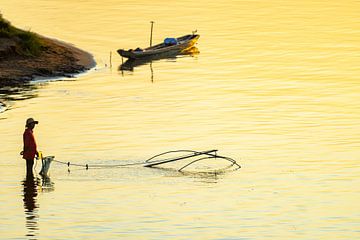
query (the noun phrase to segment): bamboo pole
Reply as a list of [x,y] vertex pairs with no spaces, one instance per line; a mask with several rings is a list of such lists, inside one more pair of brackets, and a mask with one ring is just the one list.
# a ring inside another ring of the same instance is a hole
[[150,41],[150,48],[152,45],[152,39],[153,31],[153,27],[154,21],[149,22],[151,23],[151,28]]
[[110,68],[112,68],[112,51],[110,51]]
[[[207,150],[209,151],[195,152],[192,154],[186,155],[179,157],[172,158],[161,160],[156,161],[152,162],[149,162],[144,165],[144,167],[151,167],[162,164],[176,161],[180,160],[197,156],[202,155],[210,155],[210,153],[215,152],[218,150]],[[214,156],[216,156],[215,154]]]

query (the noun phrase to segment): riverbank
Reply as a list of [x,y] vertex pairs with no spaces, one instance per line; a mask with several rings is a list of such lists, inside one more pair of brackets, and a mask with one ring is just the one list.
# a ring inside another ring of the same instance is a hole
[[95,66],[95,62],[93,56],[89,53],[77,48],[72,45],[55,39],[51,39],[29,31],[24,31],[13,26],[0,15],[0,87],[13,86],[19,86],[27,83],[30,81],[40,77],[44,78],[63,77],[71,77],[76,74],[86,71]]
[[[38,36],[42,43],[42,50],[38,56],[32,56],[20,55],[10,49],[15,49],[10,47],[4,56],[2,53],[0,60],[0,87],[9,86],[16,86],[27,83],[39,77],[70,77],[74,75],[85,71],[95,66],[95,62],[92,55],[69,44],[56,40],[43,37],[38,35]],[[13,46],[9,40],[8,45]]]

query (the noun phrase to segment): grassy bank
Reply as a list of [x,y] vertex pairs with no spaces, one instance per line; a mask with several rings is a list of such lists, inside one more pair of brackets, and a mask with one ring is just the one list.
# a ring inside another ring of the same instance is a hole
[[0,15],[0,89],[15,86],[22,86],[27,83],[36,78],[71,77],[75,74],[83,72],[96,65],[92,55],[67,43],[45,37],[33,32],[22,30],[11,25],[12,24]]
[[34,33],[30,31],[25,31],[12,26],[10,22],[3,18],[0,12],[0,48],[1,48],[2,43],[6,42],[4,40],[13,41],[12,50],[16,54],[28,56],[37,56],[41,53],[42,47],[42,43],[40,38]]

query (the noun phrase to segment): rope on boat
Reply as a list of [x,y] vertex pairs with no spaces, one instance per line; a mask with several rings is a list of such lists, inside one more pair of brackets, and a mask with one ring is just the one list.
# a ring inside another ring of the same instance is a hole
[[[144,161],[132,163],[120,164],[108,165],[110,164],[78,164],[69,162],[61,161],[53,159],[52,161],[61,164],[69,166],[67,167],[73,166],[86,168],[86,170],[90,168],[117,168],[122,167],[137,166],[141,165],[145,167],[152,167],[163,164],[167,163],[181,160],[194,157],[198,157],[202,155],[207,155],[198,159],[193,160],[189,163],[180,168],[178,171],[181,171],[192,164],[196,162],[201,161],[208,159],[218,158],[226,160],[232,163],[224,169],[232,168],[230,167],[236,166],[238,170],[241,167],[234,159],[227,157],[217,155],[217,150],[200,151],[188,150],[174,150],[158,154]],[[178,153],[182,153],[180,152],[187,153],[186,155],[182,155],[177,157],[171,157],[163,159],[156,159],[162,156],[167,154]]]

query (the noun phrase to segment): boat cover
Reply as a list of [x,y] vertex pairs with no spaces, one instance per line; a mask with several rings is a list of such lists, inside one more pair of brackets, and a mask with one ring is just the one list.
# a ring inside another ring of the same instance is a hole
[[175,38],[165,38],[164,41],[164,43],[166,46],[177,45],[177,39]]

